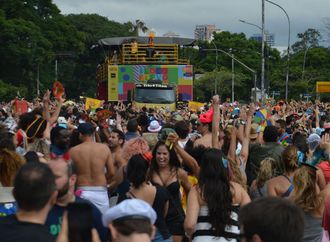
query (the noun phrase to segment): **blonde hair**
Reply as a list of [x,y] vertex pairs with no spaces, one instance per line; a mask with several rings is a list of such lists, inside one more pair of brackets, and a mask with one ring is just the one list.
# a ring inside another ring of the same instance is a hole
[[230,170],[229,179],[231,181],[235,182],[239,184],[246,190],[247,190],[247,187],[246,180],[243,176],[239,167],[236,161],[231,159],[227,158]]
[[42,139],[38,139],[34,140],[34,142],[29,144],[28,147],[28,151],[32,151],[43,154],[45,159],[48,160],[50,160],[50,148],[49,146],[44,139],[40,138]]
[[322,199],[317,190],[316,185],[316,179],[317,177],[316,170],[310,167],[303,165],[295,171],[293,179],[293,185],[294,187],[292,199],[293,202],[307,212],[312,211],[319,208],[322,204]]
[[276,160],[270,157],[268,157],[261,161],[259,171],[256,178],[256,184],[258,188],[262,188],[260,187],[264,186],[265,182],[269,180],[277,175],[276,164]]
[[19,155],[16,152],[6,149],[7,148],[0,150],[0,181],[2,185],[3,186],[8,187],[13,186],[14,179],[16,174],[19,169],[25,162],[25,160]]
[[298,150],[296,146],[292,145],[285,148],[282,154],[282,161],[284,165],[285,171],[288,172],[295,171],[298,167]]

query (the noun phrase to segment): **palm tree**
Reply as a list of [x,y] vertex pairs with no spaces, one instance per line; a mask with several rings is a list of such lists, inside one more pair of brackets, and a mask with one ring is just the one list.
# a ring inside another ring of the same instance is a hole
[[148,28],[143,21],[142,21],[138,19],[139,20],[135,20],[135,23],[133,23],[129,21],[128,23],[130,26],[130,31],[134,33],[135,36],[139,36],[139,32],[142,31],[142,33],[146,33],[149,29]]

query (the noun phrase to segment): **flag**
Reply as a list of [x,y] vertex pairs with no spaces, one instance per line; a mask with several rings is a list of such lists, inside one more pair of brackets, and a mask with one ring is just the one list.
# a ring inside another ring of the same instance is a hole
[[101,107],[102,103],[103,105],[103,100],[100,100],[92,98],[86,97],[85,106],[85,110],[92,109],[90,110],[94,110],[100,107]]
[[191,111],[195,111],[195,112],[200,110],[201,107],[204,107],[204,103],[193,101],[189,101],[188,106],[189,107]]

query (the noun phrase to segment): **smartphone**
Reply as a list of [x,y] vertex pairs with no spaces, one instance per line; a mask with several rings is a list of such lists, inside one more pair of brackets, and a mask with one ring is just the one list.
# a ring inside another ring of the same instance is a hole
[[92,240],[92,236],[91,232],[93,227],[92,223],[93,219],[92,214],[92,209],[89,203],[72,203],[68,205],[68,231],[69,241],[72,242],[91,242]]

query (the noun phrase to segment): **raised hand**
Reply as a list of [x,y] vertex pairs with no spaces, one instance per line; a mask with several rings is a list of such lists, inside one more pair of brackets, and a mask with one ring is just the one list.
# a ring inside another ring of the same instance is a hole
[[215,105],[219,105],[219,95],[214,95],[212,99],[212,104]]
[[252,117],[253,117],[254,114],[256,110],[255,104],[253,103],[251,103],[249,107],[249,112],[248,110],[247,116]]
[[50,90],[47,89],[43,97],[43,103],[45,103],[49,104],[50,100]]
[[330,151],[330,134],[328,133],[326,133],[322,136],[321,141],[320,147],[325,150]]

